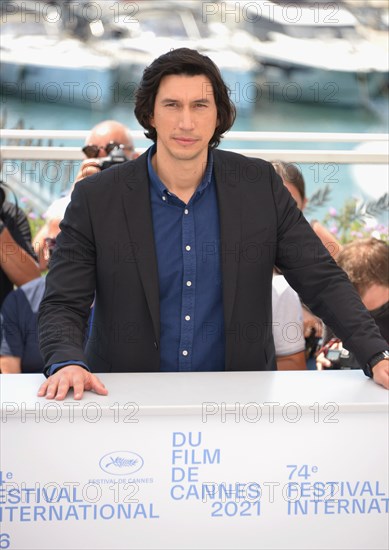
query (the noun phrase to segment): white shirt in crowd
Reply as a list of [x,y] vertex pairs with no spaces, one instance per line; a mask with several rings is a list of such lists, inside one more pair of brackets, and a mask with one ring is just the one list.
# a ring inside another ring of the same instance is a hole
[[290,286],[283,275],[273,275],[272,286],[272,302],[273,324],[273,334],[276,352],[276,356],[282,356],[294,354],[305,350],[305,342],[303,326],[303,315],[301,302],[296,292]]

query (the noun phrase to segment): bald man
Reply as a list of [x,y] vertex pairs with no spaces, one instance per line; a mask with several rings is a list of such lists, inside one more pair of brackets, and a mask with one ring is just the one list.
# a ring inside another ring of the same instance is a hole
[[70,201],[71,194],[75,185],[78,181],[101,171],[101,166],[98,160],[108,156],[115,146],[120,148],[128,160],[132,160],[138,156],[134,148],[134,143],[129,129],[121,123],[114,120],[107,120],[101,122],[94,126],[86,137],[84,146],[82,150],[86,158],[82,163],[70,190],[67,195],[56,200],[50,205],[45,213],[45,224],[36,235],[33,241],[33,246],[38,257],[40,270],[44,272],[47,268],[47,255],[45,252],[45,240],[49,235],[49,223],[54,222],[59,223],[63,218],[66,208]]
[[129,130],[125,125],[113,120],[107,120],[96,125],[90,132],[85,141],[85,144],[82,150],[86,158],[81,165],[80,169],[76,177],[73,187],[77,181],[101,171],[100,163],[95,159],[106,157],[112,150],[115,145],[121,148],[125,156],[130,160],[136,157],[133,140]]

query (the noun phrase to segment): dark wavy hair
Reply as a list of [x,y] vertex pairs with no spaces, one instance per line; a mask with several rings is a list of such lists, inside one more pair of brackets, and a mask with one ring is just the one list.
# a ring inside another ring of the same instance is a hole
[[153,116],[155,100],[162,77],[170,75],[186,75],[191,76],[204,75],[211,81],[219,122],[209,144],[213,149],[219,145],[222,135],[232,127],[236,116],[236,109],[229,96],[229,90],[224,82],[219,69],[209,57],[201,54],[196,50],[185,48],[179,48],[170,51],[157,58],[144,70],[142,79],[136,93],[135,107],[134,112],[137,119],[141,126],[146,129],[145,136],[156,143],[157,137],[157,132],[150,122],[150,118]]

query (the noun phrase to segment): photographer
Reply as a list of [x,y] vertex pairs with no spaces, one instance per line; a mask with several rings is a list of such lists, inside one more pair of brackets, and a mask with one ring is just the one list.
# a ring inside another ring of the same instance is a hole
[[31,233],[28,221],[25,214],[18,206],[6,200],[6,190],[8,186],[0,181],[0,306],[8,293],[12,290],[14,285],[19,286],[41,275],[34,257],[34,253],[31,244]]
[[134,144],[129,130],[125,125],[113,120],[106,120],[93,127],[86,139],[82,151],[86,158],[82,163],[74,182],[68,194],[56,200],[50,205],[45,214],[46,223],[37,234],[33,242],[34,248],[38,256],[40,268],[44,272],[47,268],[47,261],[45,253],[45,240],[48,236],[48,223],[52,221],[60,222],[64,216],[66,208],[70,201],[71,194],[76,183],[88,176],[94,175],[111,166],[128,160],[132,160],[138,156],[134,148]]
[[[389,245],[383,241],[373,238],[368,238],[352,242],[344,246],[337,259],[338,264],[346,273],[358,292],[364,304],[374,319],[380,330],[382,337],[389,341]],[[329,329],[325,326],[325,344],[319,351],[316,361],[318,370],[333,369],[358,369],[362,366],[357,362],[353,354],[344,349],[341,341],[332,334]]]
[[92,129],[90,134],[87,137],[82,151],[86,157],[81,166],[74,183],[86,177],[94,174],[115,164],[120,163],[126,160],[133,160],[137,155],[135,152],[133,141],[129,131],[123,124],[112,120],[108,120],[100,123]]

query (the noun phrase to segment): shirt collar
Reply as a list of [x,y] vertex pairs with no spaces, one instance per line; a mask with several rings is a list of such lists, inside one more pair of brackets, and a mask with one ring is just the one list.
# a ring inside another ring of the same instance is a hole
[[[151,162],[153,156],[156,152],[156,143],[149,148],[147,160],[148,174],[152,185],[157,192],[159,196],[172,195],[167,188],[160,179],[154,169]],[[195,197],[200,196],[210,184],[212,180],[213,168],[213,156],[212,151],[213,150],[209,149],[206,169],[202,180],[199,185],[195,193]]]

